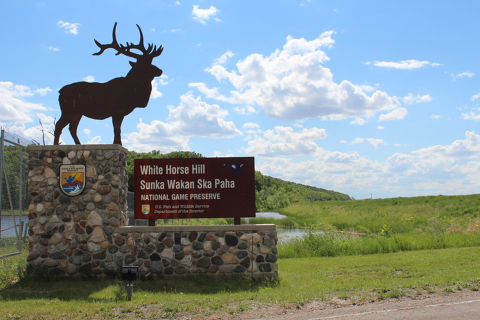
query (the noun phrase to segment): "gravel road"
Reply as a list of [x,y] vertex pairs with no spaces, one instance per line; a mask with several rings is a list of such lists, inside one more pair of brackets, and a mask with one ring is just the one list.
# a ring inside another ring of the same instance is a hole
[[390,299],[371,302],[355,302],[338,299],[311,302],[299,308],[291,307],[281,307],[277,305],[256,305],[250,310],[240,313],[226,314],[215,314],[207,316],[191,315],[180,317],[180,319],[225,319],[262,320],[266,319],[285,320],[304,320],[337,319],[344,320],[348,319],[369,320],[386,319],[390,320],[407,319],[411,320],[420,319],[424,320],[433,319],[460,319],[465,320],[480,319],[480,292],[476,291],[465,290],[456,292],[402,297],[398,299]]

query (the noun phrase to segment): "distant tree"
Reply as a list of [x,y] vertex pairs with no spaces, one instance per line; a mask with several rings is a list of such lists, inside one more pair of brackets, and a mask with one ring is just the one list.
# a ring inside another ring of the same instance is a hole
[[[27,164],[28,160],[28,154],[25,147],[22,155],[23,163],[20,162],[20,147],[16,146],[8,145],[4,147],[4,151],[3,176],[1,177],[2,181],[2,209],[9,210],[13,207],[14,210],[18,210],[20,189],[20,179],[23,183],[22,198],[23,207],[25,208],[27,203],[26,199],[27,199],[26,191],[27,187],[26,183],[28,174],[28,168]],[[20,176],[20,168],[22,165],[22,176]]]

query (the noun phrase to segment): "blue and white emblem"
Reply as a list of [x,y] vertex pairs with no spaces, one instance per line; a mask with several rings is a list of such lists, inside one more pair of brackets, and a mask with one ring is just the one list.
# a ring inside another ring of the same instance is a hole
[[62,165],[60,168],[60,188],[66,195],[71,196],[75,196],[80,194],[84,190],[85,186],[85,165]]

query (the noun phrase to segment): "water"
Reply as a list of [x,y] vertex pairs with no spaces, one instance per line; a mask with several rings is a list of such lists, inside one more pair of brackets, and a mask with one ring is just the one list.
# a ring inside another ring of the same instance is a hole
[[[307,234],[312,231],[307,229],[297,228],[283,228],[277,226],[277,236],[280,242],[285,242],[293,238],[301,238]],[[279,219],[287,218],[287,216],[280,214],[276,212],[258,212],[255,217],[261,217]],[[322,234],[324,231],[314,231],[314,233]]]
[[256,212],[256,217],[261,218],[267,218],[282,219],[287,217],[287,216],[280,214],[276,212],[258,212],[257,214]]
[[313,231],[308,229],[296,228],[286,228],[278,227],[277,225],[277,236],[279,240],[280,243],[284,243],[294,238],[302,238],[309,233],[322,234],[324,234],[324,232],[319,230],[315,230]]
[[[4,237],[15,237],[16,235],[15,231],[14,224],[13,216],[2,216],[0,217],[1,223],[1,236]],[[15,215],[15,220],[17,224],[17,229],[19,233],[20,231],[20,227],[19,229],[18,225],[20,222],[20,217],[16,216]],[[27,217],[22,217],[22,222],[23,220],[26,226],[26,223]]]

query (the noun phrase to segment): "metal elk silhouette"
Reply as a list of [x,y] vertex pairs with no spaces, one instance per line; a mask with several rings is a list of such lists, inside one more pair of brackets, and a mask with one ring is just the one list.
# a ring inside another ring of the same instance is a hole
[[[70,133],[76,144],[80,144],[77,134],[78,124],[83,116],[97,120],[101,120],[111,117],[114,129],[114,139],[113,144],[121,144],[121,125],[125,116],[129,114],[136,108],[145,108],[149,100],[152,88],[151,82],[154,78],[162,75],[162,70],[152,64],[153,58],[160,56],[163,51],[163,46],[158,47],[150,44],[145,48],[142,30],[137,24],[140,34],[140,43],[136,45],[127,42],[126,45],[118,44],[116,37],[116,31],[117,23],[115,23],[112,34],[113,40],[111,44],[102,44],[95,40],[96,44],[101,50],[93,55],[101,55],[106,49],[113,49],[117,51],[116,55],[123,55],[136,59],[136,63],[129,61],[132,68],[125,77],[119,77],[104,83],[77,82],[67,85],[60,89],[59,102],[62,114],[55,126],[54,139],[54,145],[58,145],[62,131],[68,124]],[[141,54],[136,53],[131,50],[138,50]]]

